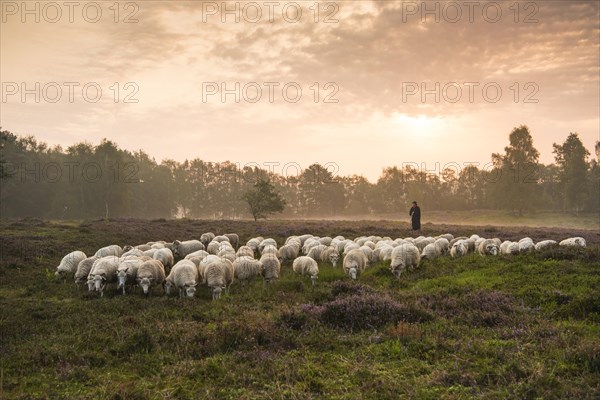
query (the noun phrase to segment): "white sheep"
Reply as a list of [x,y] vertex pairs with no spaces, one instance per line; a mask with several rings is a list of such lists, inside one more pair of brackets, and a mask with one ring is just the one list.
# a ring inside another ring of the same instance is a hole
[[452,245],[450,252],[451,257],[455,258],[463,256],[467,254],[467,248],[461,239]]
[[283,246],[279,249],[280,258],[282,263],[284,262],[291,261],[298,257],[300,250],[300,246],[294,241],[290,243]]
[[263,276],[265,282],[270,283],[279,278],[281,267],[279,259],[275,257],[270,254],[265,254],[261,256],[260,261],[262,268],[261,272]]
[[123,254],[123,250],[120,246],[116,245],[110,245],[105,247],[98,249],[96,253],[95,254],[96,257],[101,258],[109,256],[114,256],[119,257]]
[[201,250],[205,250],[204,245],[198,240],[191,240],[183,241],[175,240],[171,247],[174,258],[179,259],[183,259],[187,255],[196,251]]
[[279,257],[279,253],[277,247],[274,245],[265,245],[260,252],[262,257],[262,255],[270,255],[274,257]]
[[400,278],[402,272],[408,268],[415,268],[419,266],[420,260],[420,254],[419,249],[415,245],[409,244],[403,244],[398,246],[393,250],[392,255],[392,259],[390,267],[392,272],[396,278]]
[[80,261],[77,267],[74,277],[75,282],[77,285],[82,284],[86,282],[89,274],[94,263],[98,258],[93,256]]
[[203,250],[199,250],[185,256],[184,259],[190,259],[193,257],[197,257],[201,259],[202,259],[208,256],[209,254],[207,251]]
[[220,296],[223,289],[225,289],[227,293],[234,278],[234,268],[231,262],[227,260],[217,260],[217,261],[210,263],[206,268],[203,281],[212,291],[212,299],[217,300]]
[[367,265],[368,261],[366,256],[364,252],[359,249],[354,249],[348,252],[345,256],[343,262],[343,266],[344,272],[348,274],[353,280],[357,279],[358,274],[363,272]]
[[137,281],[137,273],[138,269],[145,261],[141,259],[136,257],[128,257],[124,259],[122,258],[118,266],[117,271],[117,276],[118,284],[117,289],[121,288],[124,296],[126,292],[126,286],[133,286]]
[[586,242],[584,238],[582,237],[573,237],[562,240],[559,244],[560,246],[581,247],[586,247]]
[[441,256],[441,252],[439,250],[435,245],[435,243],[428,243],[423,249],[421,253],[421,259],[427,259],[432,260],[437,258]]
[[163,264],[158,260],[153,259],[144,262],[143,264],[138,267],[137,277],[137,281],[139,285],[142,289],[144,294],[148,295],[152,286],[159,285],[163,285],[165,280],[165,272]]
[[315,285],[318,278],[319,268],[317,262],[313,259],[307,256],[300,256],[293,261],[293,271],[298,274],[304,276],[309,276],[313,285]]
[[237,250],[236,255],[237,257],[241,256],[245,256],[254,257],[254,251],[248,246],[242,246]]
[[263,239],[258,246],[258,250],[262,255],[263,251],[263,250],[266,246],[271,245],[277,248],[277,242],[272,238],[266,238],[268,239]]
[[260,238],[251,238],[246,244],[246,246],[250,247],[253,251],[253,252],[257,252],[260,244],[264,239]]
[[140,249],[135,248],[131,248],[127,250],[126,251],[126,247],[132,247],[130,246],[124,246],[123,249],[124,251],[121,257],[131,256],[135,256],[139,257],[144,255],[144,251]]
[[170,269],[174,264],[174,255],[170,249],[168,248],[161,248],[163,249],[159,249],[154,253],[152,258],[160,261],[165,269],[165,273],[170,270]]
[[262,267],[261,262],[251,257],[243,256],[235,259],[233,263],[234,271],[234,277],[238,280],[243,284],[251,280],[255,277],[261,275]]
[[519,246],[517,242],[507,241],[505,241],[501,243],[500,248],[500,253],[506,255],[516,254],[519,253]]
[[165,294],[170,294],[171,289],[173,286],[178,288],[180,297],[182,298],[186,296],[194,298],[197,284],[199,281],[199,275],[197,266],[189,259],[184,259],[176,263],[173,267],[170,273],[165,280]]
[[544,240],[535,244],[535,250],[540,250],[549,247],[557,245],[557,242],[554,240]]
[[434,245],[436,246],[437,252],[441,255],[446,255],[449,253],[450,247],[450,242],[444,237],[442,237],[435,240]]
[[327,248],[327,246],[323,244],[317,244],[310,248],[310,249],[306,255],[311,258],[318,262],[319,261],[321,260],[321,255],[323,251]]
[[239,244],[239,238],[238,234],[234,233],[227,233],[223,235],[229,239],[229,242],[234,249],[234,250],[238,248]]
[[333,267],[336,267],[339,259],[339,254],[337,248],[334,246],[330,245],[325,249],[321,252],[321,261],[325,262],[330,261]]
[[88,277],[88,286],[91,282],[93,283],[92,290],[99,291],[103,297],[103,292],[107,284],[117,282],[117,271],[120,261],[120,257],[110,256],[99,258],[99,259],[95,261]]
[[206,248],[206,250],[209,254],[213,254],[215,255],[219,252],[221,248],[219,242],[213,241],[211,242],[210,242]]
[[205,249],[211,241],[215,238],[215,234],[211,232],[206,232],[208,233],[203,233],[200,238],[201,243],[205,246]]
[[481,242],[477,249],[479,254],[483,256],[490,255],[491,255],[495,256],[499,254],[499,247],[497,243],[494,239],[486,239],[482,241]]
[[198,264],[197,264],[199,276],[200,281],[204,281],[204,277],[206,269],[211,263],[222,260],[217,256],[215,255],[209,255],[207,256],[201,260],[200,259]]
[[532,251],[536,248],[532,239],[528,237],[527,237],[520,240],[519,240],[518,244],[519,248],[519,252],[523,253],[524,252],[528,252]]
[[69,253],[63,257],[60,263],[57,267],[55,274],[57,276],[68,274],[76,274],[79,263],[87,258],[84,252],[80,251],[74,251]]

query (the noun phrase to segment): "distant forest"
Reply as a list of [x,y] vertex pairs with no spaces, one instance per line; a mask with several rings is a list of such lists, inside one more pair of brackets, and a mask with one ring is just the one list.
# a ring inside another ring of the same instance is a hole
[[476,166],[450,165],[439,173],[420,170],[418,165],[385,168],[375,184],[360,175],[338,176],[325,166],[314,164],[303,170],[289,167],[289,176],[281,176],[257,165],[242,167],[229,161],[214,163],[196,159],[179,162],[168,160],[159,163],[142,151],[132,152],[121,149],[112,141],[105,139],[97,145],[84,142],[75,144],[65,149],[59,146],[52,147],[29,136],[20,136],[7,131],[0,131],[0,218],[34,217],[50,219],[72,219],[125,217],[146,218],[171,218],[175,217],[228,219],[251,218],[248,206],[241,197],[258,179],[268,179],[288,203],[280,217],[331,217],[406,214],[412,200],[417,200],[424,210],[501,209],[521,214],[537,210],[550,210],[571,213],[600,212],[600,168],[598,164],[599,141],[591,157],[576,133],[569,134],[563,143],[554,144],[554,164],[545,165],[538,163],[539,153],[535,148],[528,128],[521,125],[508,134],[508,143],[503,152],[491,154],[491,168],[480,169]]

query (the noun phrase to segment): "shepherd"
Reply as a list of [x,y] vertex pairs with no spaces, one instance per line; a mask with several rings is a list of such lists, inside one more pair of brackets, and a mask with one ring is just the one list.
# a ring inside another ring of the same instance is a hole
[[409,212],[410,217],[411,215],[412,229],[416,231],[420,230],[421,225],[420,221],[421,217],[421,214],[420,207],[418,206],[416,201],[412,201],[412,206]]

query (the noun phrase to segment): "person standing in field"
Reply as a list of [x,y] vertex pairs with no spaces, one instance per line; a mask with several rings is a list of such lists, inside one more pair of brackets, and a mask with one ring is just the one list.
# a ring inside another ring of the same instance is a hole
[[420,220],[421,218],[421,211],[419,206],[418,206],[416,201],[412,201],[412,206],[409,212],[409,214],[411,217],[412,229],[416,231],[420,230],[421,224]]

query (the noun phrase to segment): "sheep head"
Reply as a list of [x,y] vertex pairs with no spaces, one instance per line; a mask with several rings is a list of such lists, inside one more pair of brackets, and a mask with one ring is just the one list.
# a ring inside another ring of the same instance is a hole
[[337,263],[339,259],[339,255],[336,253],[332,253],[329,257],[330,260],[334,268],[335,266],[336,268]]
[[152,278],[147,277],[143,277],[145,278],[138,279],[139,286],[141,287],[145,295],[149,293],[149,289],[152,283]]
[[118,288],[124,287],[125,286],[126,280],[127,270],[120,270],[117,272],[118,284]]
[[96,292],[97,291],[102,291],[104,287],[104,282],[106,281],[106,277],[103,275],[95,275],[93,279]]
[[353,266],[354,267],[349,268],[348,272],[350,276],[353,280],[356,280],[357,278],[358,271],[357,267]]
[[318,275],[311,275],[311,277],[310,277],[312,285],[316,285],[316,281],[318,280]]
[[223,288],[220,286],[216,286],[212,288],[212,299],[215,300],[219,299]]
[[185,286],[185,292],[187,296],[192,298],[195,296],[196,288],[196,283],[193,284]]
[[172,288],[174,285],[173,281],[167,280],[164,287],[165,289],[165,294],[170,296]]

